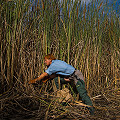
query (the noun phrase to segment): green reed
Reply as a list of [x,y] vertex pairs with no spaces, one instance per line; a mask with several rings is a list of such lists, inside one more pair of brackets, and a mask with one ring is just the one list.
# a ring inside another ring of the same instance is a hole
[[86,5],[78,0],[64,0],[60,2],[49,0],[32,0],[34,1],[26,0],[27,1],[20,0],[8,1],[0,0],[1,7],[0,14],[1,16],[0,21],[1,29],[0,27],[1,36],[0,34],[1,42],[0,40],[1,48],[1,66],[2,82],[5,86],[7,84],[8,88],[14,84],[15,77],[25,85],[31,79],[35,78],[43,72],[45,67],[43,59],[46,54],[51,53],[55,55],[59,59],[63,60],[77,68],[81,70],[84,75],[86,83],[87,89],[92,89],[94,92],[90,91],[90,95],[91,94],[99,93],[95,86],[99,86],[99,89],[113,86],[117,88],[117,82],[120,78],[119,73],[119,68],[120,58],[119,60],[120,35],[119,24],[120,26],[119,18],[116,14],[111,11],[110,16],[107,15],[108,11],[106,10],[106,6],[103,2],[94,0],[90,4]]

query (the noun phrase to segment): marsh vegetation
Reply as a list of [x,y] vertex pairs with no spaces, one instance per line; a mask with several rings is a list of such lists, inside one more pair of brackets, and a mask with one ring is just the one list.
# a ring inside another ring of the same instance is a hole
[[119,15],[111,8],[111,12],[107,7],[107,0],[105,3],[98,0],[94,0],[87,5],[82,3],[78,0],[65,0],[61,1],[53,0],[0,0],[0,61],[0,106],[0,118],[5,119],[13,119],[18,118],[22,116],[24,119],[28,119],[33,118],[37,120],[46,119],[82,119],[81,115],[87,113],[85,107],[78,105],[74,103],[78,98],[76,93],[72,92],[72,89],[68,83],[66,87],[70,88],[73,95],[74,96],[72,100],[73,105],[69,104],[67,107],[60,104],[57,100],[58,99],[55,95],[54,81],[52,80],[44,84],[41,82],[35,85],[28,85],[28,81],[37,77],[45,70],[44,59],[43,59],[46,54],[51,53],[55,55],[57,59],[63,60],[75,67],[77,69],[81,70],[84,76],[86,84],[86,87],[96,109],[95,116],[90,116],[86,119],[97,119],[95,120],[102,119],[107,120],[116,119],[120,117],[120,65],[120,22]]

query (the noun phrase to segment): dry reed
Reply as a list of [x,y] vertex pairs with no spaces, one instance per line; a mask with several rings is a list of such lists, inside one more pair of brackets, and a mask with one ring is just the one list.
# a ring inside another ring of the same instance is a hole
[[[120,33],[119,29],[120,21],[118,15],[117,15],[111,11],[111,17],[108,16],[108,12],[104,3],[100,1],[92,1],[91,4],[85,5],[78,0],[73,1],[69,0],[64,0],[60,2],[49,0],[33,0],[35,1],[28,0],[24,1],[22,0],[16,1],[18,0],[0,0],[0,48],[1,48],[0,53],[1,66],[0,67],[0,118],[7,119],[8,117],[12,119],[14,115],[14,117],[19,118],[22,114],[23,119],[31,118],[32,119],[46,119],[79,119],[102,119],[106,120],[120,117],[119,114],[120,102],[119,98],[120,94],[120,50],[119,52],[120,44]],[[86,83],[86,87],[90,96],[93,101],[96,111],[95,116],[88,116],[85,118],[82,115],[89,113],[88,112],[85,106],[77,105],[74,101],[77,100],[77,95],[69,85],[65,86],[71,89],[71,93],[73,96],[73,100],[70,104],[69,102],[67,107],[60,104],[57,100],[58,99],[55,95],[56,90],[53,81],[50,81],[45,84],[41,83],[34,85],[28,85],[28,81],[40,75],[45,69],[43,57],[48,53],[52,53],[59,59],[63,60],[72,65],[76,68],[81,70],[85,78]]]

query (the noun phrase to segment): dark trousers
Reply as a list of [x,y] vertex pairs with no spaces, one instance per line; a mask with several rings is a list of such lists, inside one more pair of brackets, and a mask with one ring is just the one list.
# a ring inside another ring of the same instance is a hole
[[77,91],[78,91],[83,103],[86,103],[84,104],[88,105],[92,107],[88,107],[90,114],[93,115],[94,114],[94,110],[92,102],[90,98],[87,93],[87,91],[85,87],[85,82],[82,80],[78,80],[77,84],[76,85]]

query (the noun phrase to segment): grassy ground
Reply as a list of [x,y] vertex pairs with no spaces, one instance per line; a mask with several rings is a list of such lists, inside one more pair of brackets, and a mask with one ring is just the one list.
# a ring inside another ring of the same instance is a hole
[[[56,120],[63,120],[72,119],[79,120],[77,119],[94,120],[119,120],[120,118],[120,111],[119,113],[120,107],[120,92],[116,89],[109,89],[99,95],[92,97],[91,98],[93,102],[95,109],[95,114],[91,116],[90,116],[86,106],[79,101],[80,102],[76,102],[78,98],[77,96],[73,96],[73,94],[70,90],[71,95],[72,93],[72,99],[71,97],[70,101],[66,101],[66,105],[61,104],[64,102],[59,102],[60,97],[56,97],[56,92],[52,90],[54,89],[52,87],[50,88],[47,86],[48,82],[44,85],[40,84],[32,85],[26,88],[24,86],[20,86],[21,90],[16,86],[11,90],[3,96],[0,96],[1,102],[1,109],[0,116],[1,120],[9,120],[7,119],[13,120],[17,120],[21,119],[25,120],[29,119],[30,120]],[[53,84],[50,81],[49,84]],[[67,84],[66,86],[68,88],[69,88]]]

